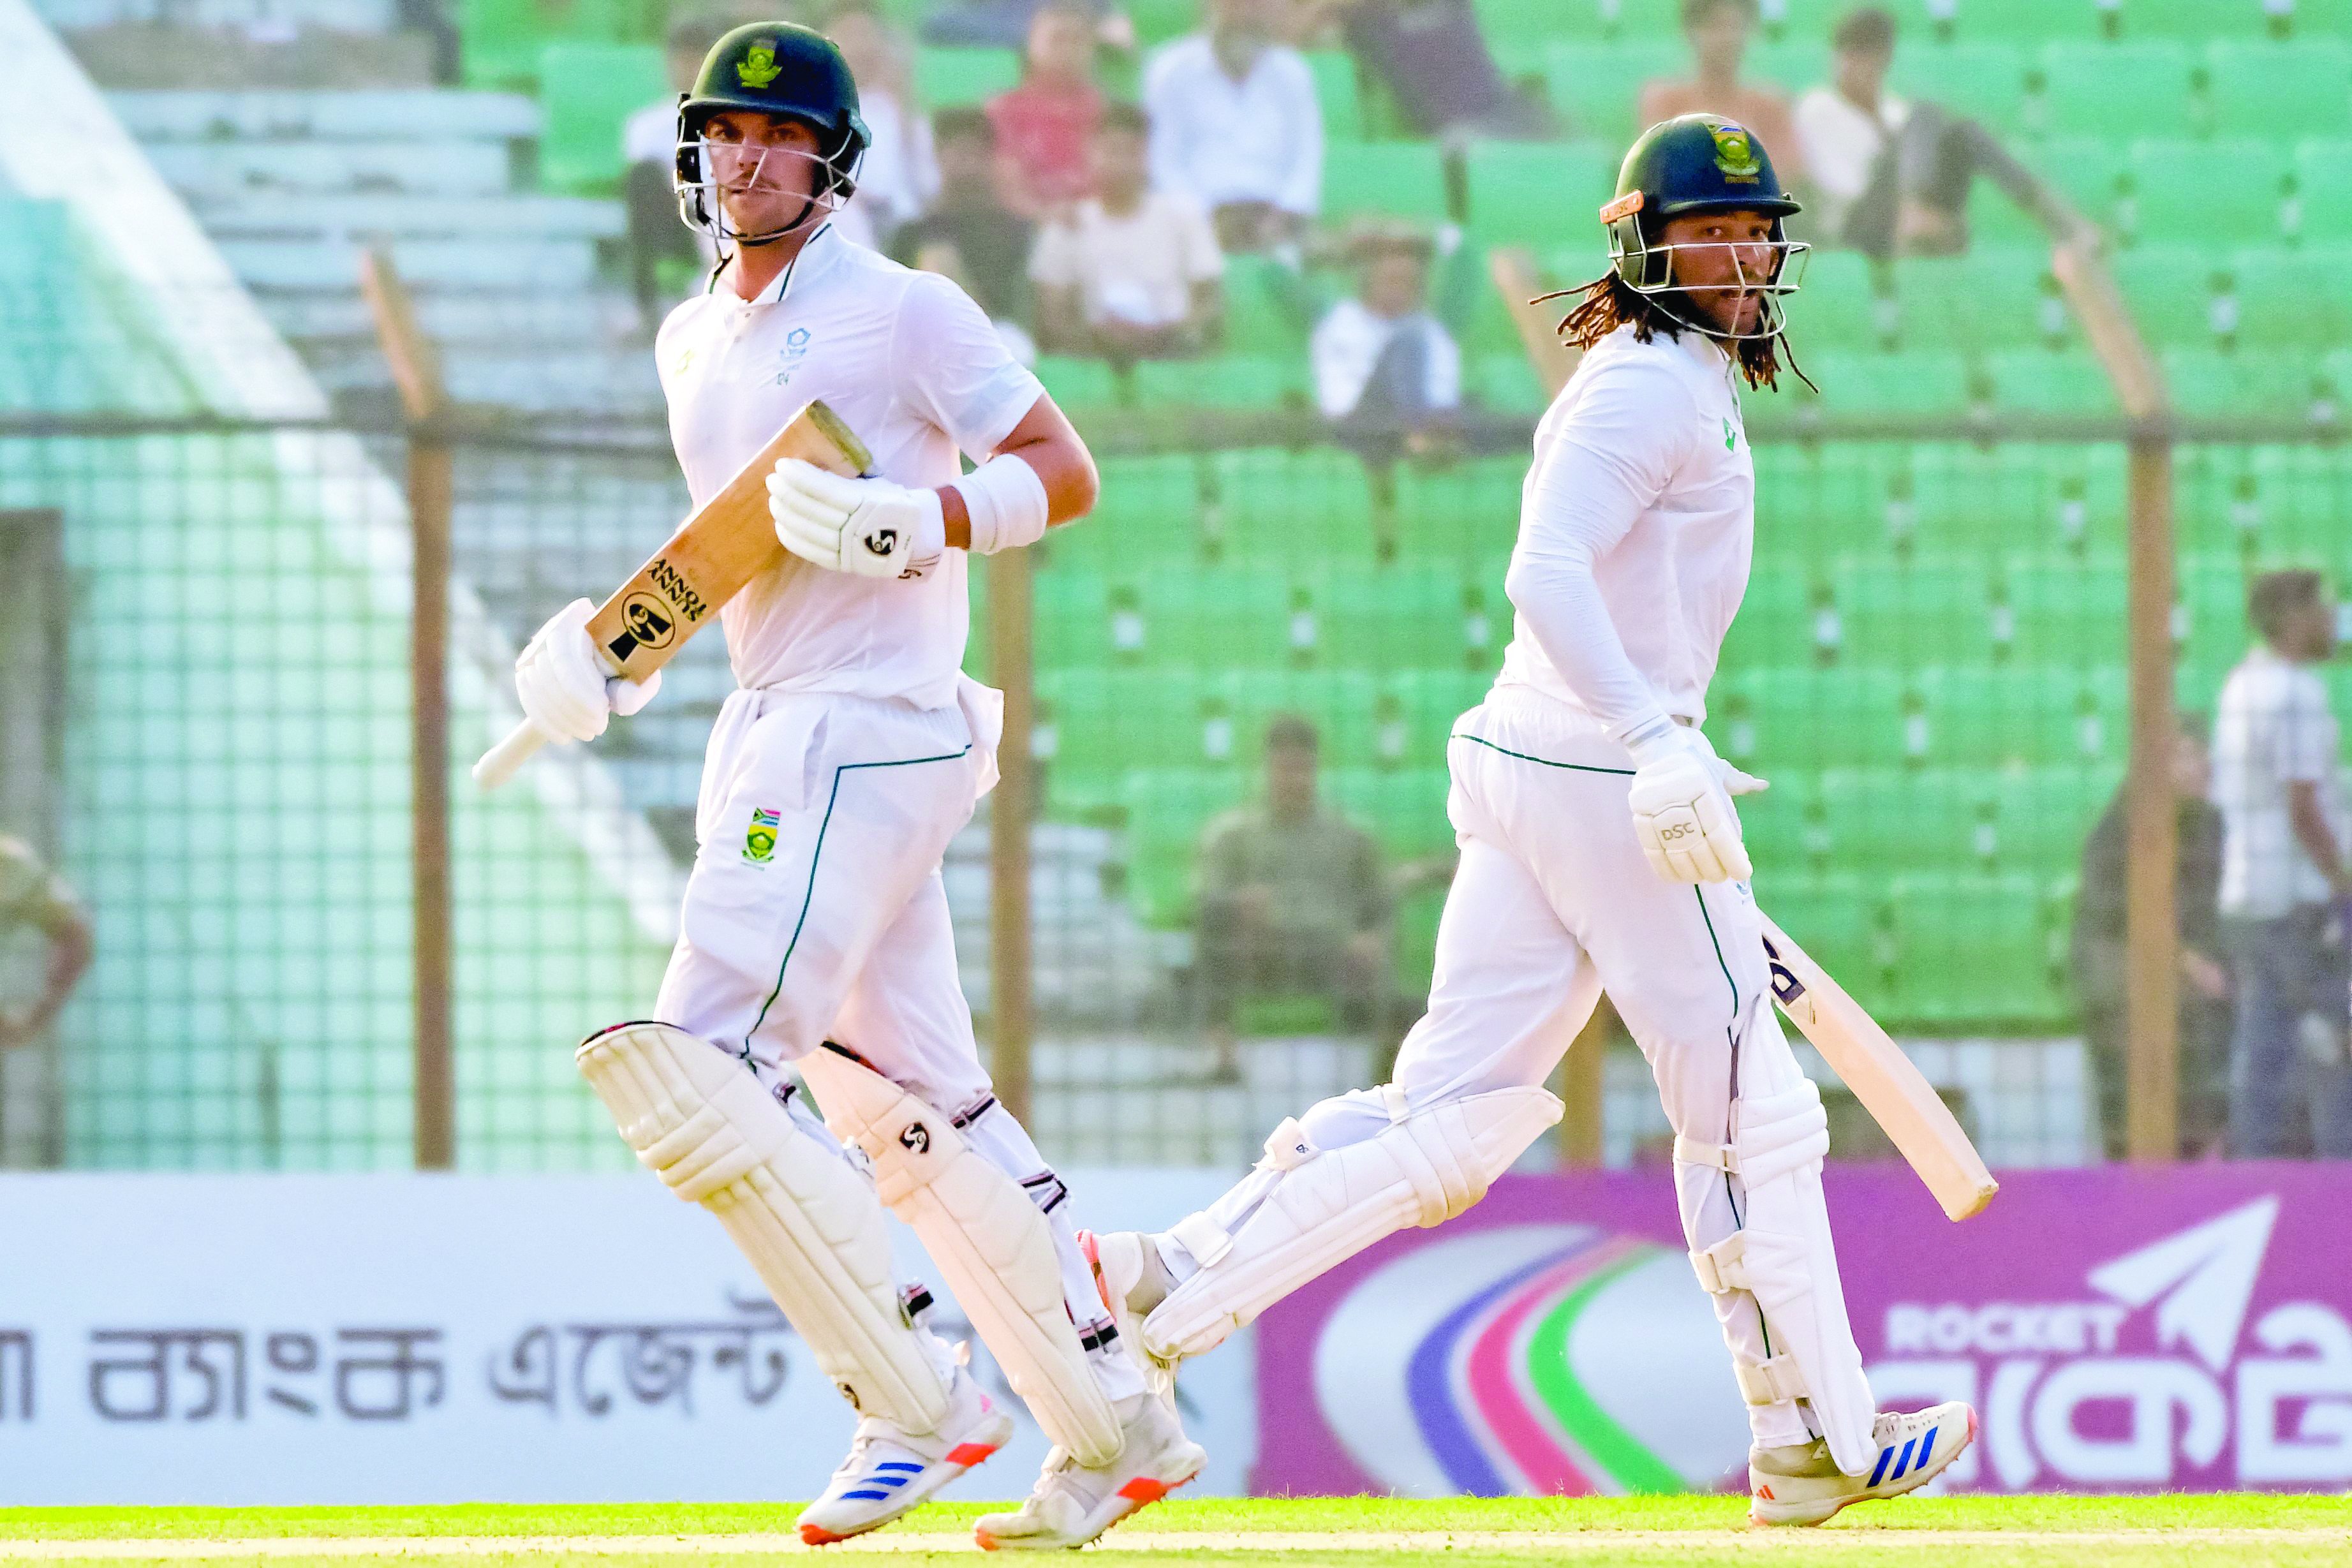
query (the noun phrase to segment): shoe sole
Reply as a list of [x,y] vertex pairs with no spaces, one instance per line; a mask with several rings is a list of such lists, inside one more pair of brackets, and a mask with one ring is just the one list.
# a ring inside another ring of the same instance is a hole
[[1937,1478],[1975,1442],[1979,1434],[1979,1416],[1973,1405],[1969,1407],[1967,1432],[1964,1439],[1945,1457],[1941,1464],[1915,1479],[1908,1477],[1899,1489],[1853,1494],[1836,1500],[1817,1514],[1811,1511],[1780,1517],[1768,1517],[1762,1508],[1752,1500],[1748,1521],[1753,1526],[1766,1528],[1811,1528],[1825,1523],[1849,1506],[1876,1500],[1885,1500],[1908,1494]]
[[797,1531],[803,1546],[814,1547],[836,1543],[871,1531],[897,1521],[931,1499],[936,1493],[997,1453],[1011,1439],[1009,1436],[994,1444],[967,1443],[951,1449],[945,1459],[938,1480],[909,1496],[903,1496],[895,1510],[845,1531],[835,1531],[813,1523],[800,1523]]
[[1136,1477],[1121,1486],[1112,1500],[1121,1505],[1088,1534],[1077,1539],[1034,1537],[999,1538],[975,1527],[974,1540],[982,1551],[993,1552],[1003,1550],[1074,1550],[1092,1543],[1123,1521],[1195,1479],[1205,1464],[1205,1456],[1202,1464],[1178,1481],[1161,1481],[1150,1477]]

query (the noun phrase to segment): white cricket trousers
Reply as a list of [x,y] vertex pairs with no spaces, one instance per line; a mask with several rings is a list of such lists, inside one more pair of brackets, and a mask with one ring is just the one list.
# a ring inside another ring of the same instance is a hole
[[[1661,879],[1641,851],[1628,805],[1632,759],[1594,719],[1528,688],[1500,688],[1456,721],[1449,746],[1450,812],[1462,858],[1440,921],[1429,1010],[1403,1041],[1391,1077],[1413,1112],[1466,1095],[1547,1081],[1605,990],[1650,1065],[1674,1131],[1704,1145],[1731,1142],[1733,1099],[1791,1089],[1801,1076],[1771,1005],[1757,905],[1745,884],[1690,885]],[[1675,1180],[1686,1244],[1696,1252],[1727,1239],[1738,1226],[1745,1201],[1735,1178],[1706,1166],[1675,1164]],[[1378,1093],[1360,1091],[1318,1103],[1300,1120],[1317,1146],[1328,1149],[1373,1136],[1391,1123]],[[1727,1342],[1736,1355],[1759,1362],[1772,1352],[1753,1296],[1739,1292],[1713,1297]],[[1810,1440],[1813,1434],[1795,1401],[1749,1407],[1754,1437],[1767,1447]],[[1263,1194],[1263,1184],[1246,1180],[1208,1212],[1230,1231]]]
[[[1001,694],[964,678],[955,705],[937,709],[836,694],[740,689],[727,699],[710,738],[697,812],[698,851],[684,900],[680,935],[656,999],[655,1016],[742,1056],[772,1087],[784,1066],[834,1039],[950,1119],[977,1151],[1025,1188],[1046,1213],[1060,1258],[1066,1298],[1082,1334],[1109,1322],[1076,1240],[1065,1190],[1025,1131],[993,1098],[960,982],[941,866],[946,847],[995,780],[994,752],[1002,727]],[[1089,1357],[1112,1398],[1141,1391],[1140,1378],[1123,1352]],[[796,1094],[787,1105],[807,1129],[834,1142]]]

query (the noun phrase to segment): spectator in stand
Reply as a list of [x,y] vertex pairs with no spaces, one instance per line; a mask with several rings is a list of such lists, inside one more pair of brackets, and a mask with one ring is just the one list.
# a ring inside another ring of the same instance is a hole
[[940,184],[939,200],[929,212],[897,229],[889,252],[901,264],[944,275],[957,281],[981,305],[1024,363],[1034,362],[1035,353],[1028,267],[1035,235],[1034,225],[1003,204],[994,179],[997,149],[989,115],[974,107],[941,110],[934,124]]
[[403,30],[425,33],[431,46],[431,78],[436,84],[452,88],[461,84],[461,41],[458,29],[449,15],[449,0],[395,0],[396,25]]
[[1742,83],[1739,73],[1759,19],[1758,0],[1681,0],[1680,22],[1694,56],[1694,74],[1689,79],[1657,79],[1644,85],[1639,98],[1638,117],[1644,127],[1686,113],[1707,113],[1732,120],[1751,130],[1773,153],[1775,169],[1791,187],[1808,184],[1809,175],[1787,98],[1774,89]]
[[679,219],[674,186],[678,114],[677,95],[689,89],[706,55],[733,24],[722,16],[698,13],[673,20],[666,35],[665,61],[673,94],[635,111],[623,123],[622,141],[625,158],[624,192],[628,261],[633,294],[642,329],[649,333],[657,328],[671,301],[664,300],[660,272],[664,262],[689,266],[702,259],[694,234]]
[[1479,137],[1530,139],[1554,135],[1557,128],[1547,103],[1515,88],[1503,75],[1486,39],[1472,0],[1303,0],[1303,37],[1335,24],[1360,68],[1384,86],[1414,135],[1460,141]]
[[1802,94],[1795,109],[1798,137],[1811,180],[1815,230],[1830,243],[1884,258],[1898,254],[1959,254],[1968,248],[1967,203],[1974,179],[1988,178],[2062,242],[2084,233],[2088,226],[2057,193],[2010,155],[1985,127],[1930,102],[1906,103],[1884,90],[1897,37],[1895,18],[1882,7],[1865,6],[1845,15],[1834,29],[1832,80]]
[[1285,0],[1205,0],[1206,30],[1171,43],[1152,58],[1146,74],[1145,97],[1152,128],[1150,153],[1154,188],[1192,197],[1213,215],[1221,246],[1229,254],[1259,252],[1297,240],[1319,209],[1324,147],[1320,110],[1310,68],[1297,50],[1279,43]]
[[856,193],[833,219],[848,237],[877,248],[885,247],[897,229],[923,212],[940,190],[940,174],[933,147],[933,129],[916,105],[909,42],[886,21],[874,0],[836,0],[825,10],[820,29],[835,42],[857,81],[861,114],[872,139],[859,171]]
[[1352,248],[1359,266],[1358,293],[1335,303],[1313,331],[1310,352],[1318,404],[1333,426],[1335,438],[1376,466],[1392,464],[1400,455],[1432,456],[1449,447],[1456,427],[1462,391],[1462,355],[1454,337],[1428,309],[1429,275],[1434,249],[1428,238],[1407,228],[1381,227],[1361,233]]
[[0,834],[0,955],[14,952],[16,933],[26,931],[38,939],[43,953],[34,995],[26,1005],[16,1006],[11,964],[0,964],[0,1051],[28,1045],[41,1038],[62,1009],[94,957],[94,939],[88,920],[68,888],[46,867],[29,845],[15,837]]
[[1318,779],[1318,733],[1305,719],[1285,714],[1269,722],[1265,742],[1265,790],[1263,797],[1213,821],[1203,836],[1197,861],[1197,945],[1199,973],[1215,1058],[1213,1077],[1225,1081],[1239,1078],[1234,1016],[1239,1001],[1255,996],[1322,995],[1329,1000],[1343,1028],[1381,1033],[1390,1028],[1391,900],[1377,845],[1370,835],[1320,801]]
[[1042,232],[1029,268],[1037,290],[1039,340],[1048,352],[1105,358],[1117,363],[1197,354],[1213,342],[1222,319],[1223,259],[1206,213],[1187,195],[1149,188],[1149,120],[1140,110],[1123,104],[1108,108],[1093,140],[1092,172],[1097,195],[1080,201]]
[[1034,12],[1028,32],[1022,84],[992,100],[986,108],[996,135],[1001,193],[1011,208],[1039,221],[1093,192],[1092,141],[1104,115],[1105,99],[1095,80],[1096,44],[1092,9],[1082,0],[1053,0]]
[[[2179,721],[2172,765],[2178,851],[2175,896],[2179,933],[2179,1153],[2187,1158],[2217,1152],[2225,1145],[2228,1119],[2228,1048],[2233,1013],[2218,914],[2224,837],[2222,818],[2210,799],[2212,766],[2203,715],[2184,715]],[[2082,855],[2073,939],[2073,964],[2084,1033],[2096,1075],[2100,1130],[2108,1159],[2126,1157],[2126,893],[2127,787],[2120,787],[2085,843]]]
[[[1062,4],[1064,0],[941,0],[922,23],[923,38],[929,44],[947,46],[1016,48],[1024,47],[1037,12]],[[1136,48],[1136,33],[1130,18],[1120,8],[1103,0],[1077,0],[1087,14],[1095,37],[1103,47],[1129,54]]]
[[2352,1157],[2352,1065],[2347,1065],[2347,1037],[2352,1026],[2352,963],[2347,963],[2346,922],[2352,877],[2345,854],[2351,827],[2338,780],[2340,734],[2325,684],[2313,668],[2334,652],[2335,616],[2318,573],[2278,570],[2258,577],[2250,590],[2249,616],[2261,642],[2230,675],[2220,698],[2215,745],[2216,800],[2224,819],[2224,855],[2219,903],[2233,959],[2238,1010],[2231,1051],[2230,1150],[2236,1157],[2267,1157],[2293,1152],[2307,1119],[2313,1152],[2330,1158]]

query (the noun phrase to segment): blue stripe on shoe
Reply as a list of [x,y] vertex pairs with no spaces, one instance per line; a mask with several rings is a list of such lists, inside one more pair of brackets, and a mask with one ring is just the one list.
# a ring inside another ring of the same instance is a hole
[[1899,1480],[1906,1472],[1910,1466],[1913,1451],[1918,1440],[1916,1436],[1906,1443],[1890,1479]]
[[876,1467],[877,1471],[903,1471],[910,1474],[919,1474],[924,1467],[919,1463],[890,1461],[879,1462]]
[[1883,1448],[1875,1468],[1866,1484],[1866,1488],[1874,1488],[1879,1484],[1885,1472],[1895,1451],[1891,1447]]
[[861,1489],[842,1494],[845,1500],[889,1500],[889,1493],[881,1490]]
[[1921,1446],[1916,1460],[1916,1468],[1924,1469],[1927,1465],[1939,1431],[1938,1427],[1931,1427],[1920,1440]]

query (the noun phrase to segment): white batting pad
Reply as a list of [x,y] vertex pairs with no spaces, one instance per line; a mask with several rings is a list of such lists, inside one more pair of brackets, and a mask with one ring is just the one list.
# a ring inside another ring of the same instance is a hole
[[763,1089],[749,1068],[699,1037],[665,1024],[625,1024],[588,1037],[576,1052],[577,1066],[639,1158],[683,1199],[709,1208],[740,1247],[827,1375],[863,1414],[881,1415],[915,1436],[936,1430],[947,1412],[948,1386],[902,1310],[890,1268],[888,1241],[880,1203],[866,1180],[815,1131],[803,1129]]
[[1121,1451],[1120,1422],[1088,1366],[1065,1298],[1061,1270],[1048,1221],[1017,1183],[970,1146],[947,1115],[838,1051],[819,1048],[794,1063],[815,1091],[832,1130],[871,1159],[881,1200],[915,1231],[979,1333],[1046,1435],[1089,1468],[1108,1464]]
[[1742,1095],[1736,1102],[1737,1131],[1727,1159],[1746,1194],[1743,1227],[1728,1239],[1692,1257],[1700,1282],[1712,1292],[1748,1291],[1759,1306],[1776,1354],[1763,1363],[1742,1363],[1735,1369],[1748,1403],[1761,1405],[1796,1396],[1807,1399],[1841,1470],[1866,1475],[1877,1455],[1873,1427],[1876,1411],[1847,1316],[1820,1178],[1828,1145],[1827,1123],[1817,1087],[1801,1078],[1793,1086],[1767,1096]]
[[1281,1172],[1262,1203],[1229,1236],[1204,1215],[1192,1215],[1174,1232],[1201,1267],[1150,1313],[1142,1329],[1145,1351],[1163,1363],[1206,1352],[1286,1295],[1401,1227],[1436,1226],[1470,1207],[1539,1135],[1564,1114],[1560,1100],[1539,1088],[1525,1087],[1473,1094],[1413,1113],[1403,1112],[1402,1092],[1390,1089],[1391,1125],[1366,1140],[1330,1150],[1318,1149],[1298,1122],[1287,1120],[1269,1140],[1259,1169]]

